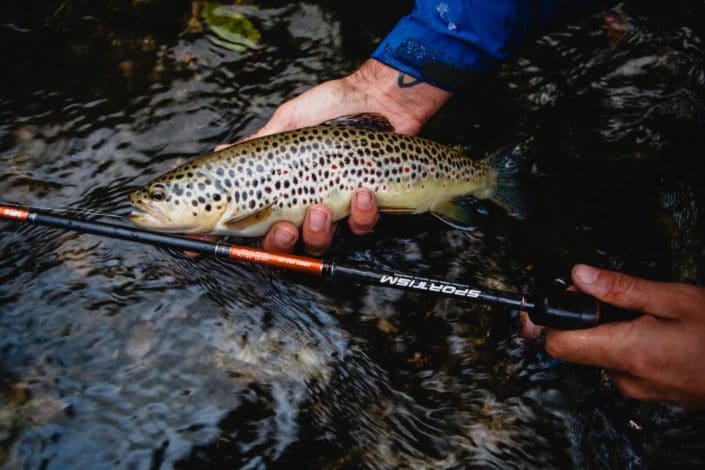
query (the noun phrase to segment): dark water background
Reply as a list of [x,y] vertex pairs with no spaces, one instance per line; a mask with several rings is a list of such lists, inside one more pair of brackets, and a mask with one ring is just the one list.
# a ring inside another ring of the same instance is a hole
[[[317,467],[451,467],[455,466],[631,468],[705,464],[705,420],[702,414],[623,399],[597,370],[553,361],[538,343],[525,343],[517,337],[513,312],[367,287],[321,283],[272,270],[183,257],[180,253],[44,228],[1,223],[0,236],[0,465],[9,468],[283,467],[296,464]],[[656,279],[705,282],[705,192],[702,163],[705,147],[705,7],[702,2],[635,2],[567,26],[527,46],[490,81],[453,102],[424,129],[423,135],[445,143],[468,145],[477,156],[522,141],[536,166],[528,188],[538,210],[525,222],[494,214],[478,216],[478,230],[469,234],[450,229],[429,217],[384,218],[370,237],[354,237],[342,227],[329,256],[345,261],[509,289],[531,288],[535,278],[565,283],[572,263],[588,262]],[[109,2],[5,0],[0,7],[0,200],[33,205],[96,210],[126,215],[126,194],[142,182],[222,143],[242,138],[262,125],[280,102],[319,82],[349,72],[365,58],[411,2],[246,2],[231,9],[244,15],[262,35],[257,48],[229,47],[203,28],[199,1],[115,0]]]

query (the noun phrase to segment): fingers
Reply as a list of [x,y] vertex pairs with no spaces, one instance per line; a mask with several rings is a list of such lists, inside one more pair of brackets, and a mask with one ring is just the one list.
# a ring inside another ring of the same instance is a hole
[[549,329],[546,334],[545,349],[552,357],[580,364],[627,372],[635,376],[643,376],[647,371],[659,369],[662,357],[655,347],[645,349],[644,344],[660,344],[664,341],[663,333],[669,321],[646,315],[628,322],[620,322],[605,324],[591,328],[579,330],[561,331]]
[[529,315],[524,312],[520,312],[520,327],[519,336],[524,339],[531,340],[538,338],[545,330],[544,328],[533,323],[530,318]]
[[292,223],[286,222],[278,222],[272,227],[263,240],[262,244],[264,249],[267,251],[278,252],[291,252],[293,249],[299,237],[299,231]]
[[670,381],[663,383],[659,383],[652,380],[640,378],[629,374],[616,371],[607,371],[607,376],[619,391],[625,397],[642,401],[663,401],[672,403],[680,406],[701,409],[703,408],[703,399],[701,394],[693,393],[686,387],[679,387],[674,383]]
[[321,204],[317,204],[309,208],[302,227],[305,252],[315,256],[320,256],[328,249],[332,242],[335,226],[332,221],[332,215],[329,208]]
[[573,279],[578,289],[599,299],[616,306],[664,318],[674,319],[689,313],[693,301],[705,301],[701,291],[685,284],[663,283],[646,280],[614,272],[591,267],[586,265],[575,265],[572,272]]
[[364,235],[370,232],[379,218],[376,200],[374,193],[368,189],[361,188],[355,191],[352,196],[351,207],[351,213],[348,222],[351,231],[357,235]]
[[[331,245],[336,226],[333,222],[331,210],[326,205],[318,204],[309,208],[301,229],[305,252],[315,256],[321,256]],[[378,214],[374,193],[367,189],[359,189],[353,195],[351,206],[351,215],[349,219],[350,228],[355,234],[363,235],[369,232],[374,226],[378,218]],[[299,232],[293,224],[286,222],[276,223],[263,240],[263,248],[268,251],[291,252],[299,238]]]
[[642,401],[653,401],[662,400],[669,395],[668,391],[656,386],[651,382],[625,373],[614,371],[608,371],[607,374],[608,377],[623,396]]

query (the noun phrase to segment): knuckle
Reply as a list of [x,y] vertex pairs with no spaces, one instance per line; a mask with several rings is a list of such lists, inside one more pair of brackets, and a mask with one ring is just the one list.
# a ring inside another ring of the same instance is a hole
[[604,280],[604,300],[615,300],[628,301],[637,305],[641,305],[643,297],[648,293],[644,292],[642,284],[639,279],[622,273],[609,273]]
[[636,279],[621,273],[616,273],[609,277],[606,283],[606,289],[609,294],[616,296],[621,295],[632,292],[634,290],[636,281]]

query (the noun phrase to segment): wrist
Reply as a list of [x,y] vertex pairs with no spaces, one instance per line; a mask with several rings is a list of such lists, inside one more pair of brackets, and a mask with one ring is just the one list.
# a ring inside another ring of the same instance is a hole
[[368,59],[358,70],[344,79],[350,87],[360,92],[366,99],[365,107],[373,111],[381,113],[387,116],[392,124],[398,132],[414,134],[418,132],[421,126],[437,112],[452,95],[450,92],[404,74],[398,70],[374,59]]

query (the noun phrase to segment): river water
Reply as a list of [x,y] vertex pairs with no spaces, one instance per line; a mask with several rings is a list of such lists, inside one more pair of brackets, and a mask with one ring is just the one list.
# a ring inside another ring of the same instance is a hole
[[[554,361],[540,343],[518,339],[516,312],[370,287],[319,282],[270,269],[188,258],[177,252],[45,228],[0,223],[0,464],[6,468],[311,467],[536,467],[631,468],[705,464],[705,417],[701,413],[623,399],[598,370]],[[423,131],[424,136],[449,144],[461,144],[479,157],[505,145],[521,144],[534,165],[526,190],[535,208],[533,217],[520,220],[477,206],[477,230],[461,233],[428,216],[383,218],[371,236],[356,237],[341,226],[329,256],[341,261],[511,290],[531,289],[535,283],[567,283],[572,264],[585,261],[653,279],[705,282],[705,193],[701,160],[705,146],[705,6],[696,2],[633,2],[566,26],[524,47],[497,75],[448,105]],[[320,82],[352,71],[407,9],[410,2],[323,2],[247,1],[225,7],[196,1],[118,0],[110,2],[24,0],[2,2],[0,18],[0,200],[29,205],[128,214],[127,193],[150,178],[218,145],[244,137],[262,125],[280,102]]]

